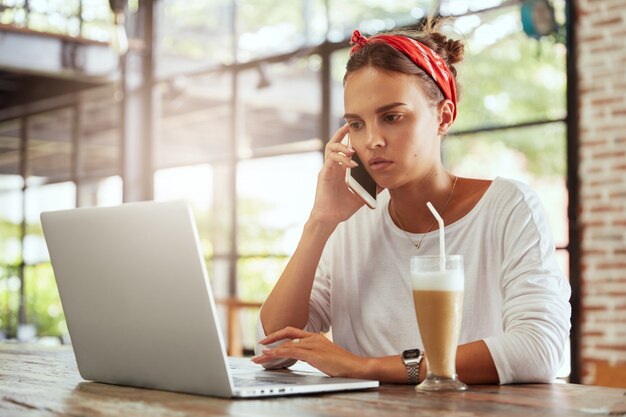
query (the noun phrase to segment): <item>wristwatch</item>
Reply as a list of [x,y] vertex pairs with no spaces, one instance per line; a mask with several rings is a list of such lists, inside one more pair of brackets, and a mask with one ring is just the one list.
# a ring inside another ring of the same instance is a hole
[[409,383],[415,385],[419,382],[419,372],[420,364],[423,358],[423,352],[419,349],[414,349],[406,350],[402,353],[401,357],[407,371]]

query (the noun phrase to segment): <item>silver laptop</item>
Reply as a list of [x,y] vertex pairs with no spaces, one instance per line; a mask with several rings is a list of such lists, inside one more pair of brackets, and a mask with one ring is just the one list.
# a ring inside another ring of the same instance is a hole
[[293,370],[267,371],[247,359],[227,358],[216,313],[216,308],[200,248],[198,235],[192,213],[184,201],[158,203],[148,202],[103,208],[86,208],[42,213],[41,221],[67,322],[79,371],[84,380],[221,397],[254,397],[373,388],[379,385],[377,381],[360,380],[328,377],[312,368],[294,366]]

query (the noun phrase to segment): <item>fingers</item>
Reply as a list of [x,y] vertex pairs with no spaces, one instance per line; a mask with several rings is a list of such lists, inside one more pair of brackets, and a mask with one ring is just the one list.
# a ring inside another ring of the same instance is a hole
[[329,142],[326,146],[325,151],[325,156],[327,157],[333,154],[337,153],[343,155],[347,155],[351,156],[355,153],[354,149],[342,143]]
[[354,152],[352,149],[342,142],[349,130],[348,124],[344,124],[343,126],[339,128],[329,140],[325,147],[325,155],[327,156],[333,152],[342,152],[349,155]]
[[355,152],[355,150],[348,146],[342,143],[328,143],[326,147],[330,152],[328,153],[332,153],[335,152],[341,154],[349,155],[353,155]]
[[349,130],[349,125],[346,123],[338,129],[330,139],[329,144],[333,143],[337,143],[341,142]]
[[263,345],[267,345],[273,343],[282,339],[302,339],[313,334],[314,333],[307,332],[301,329],[296,328],[292,327],[285,327],[285,328],[270,334],[258,342]]
[[263,354],[251,358],[251,361],[257,364],[263,364],[278,359],[293,359],[308,362],[313,351],[312,349],[306,348],[289,343],[290,348],[281,344],[281,348],[269,349],[263,349]]
[[353,168],[359,165],[357,164],[355,160],[354,162],[350,157],[343,153],[339,152],[331,152],[328,156],[327,160],[331,162],[332,163],[336,163],[340,165],[344,165]]
[[277,359],[294,359],[307,362],[316,345],[315,334],[303,339],[299,339],[297,338],[289,342],[284,343],[274,348],[263,348],[261,354],[250,359],[255,363],[262,364]]

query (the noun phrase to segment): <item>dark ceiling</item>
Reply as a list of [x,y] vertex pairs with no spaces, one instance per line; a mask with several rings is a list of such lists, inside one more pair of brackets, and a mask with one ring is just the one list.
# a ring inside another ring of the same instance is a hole
[[97,83],[92,83],[74,79],[66,79],[43,75],[18,72],[12,72],[5,70],[0,70],[0,110],[10,107],[16,106],[71,93],[79,92],[103,84]]

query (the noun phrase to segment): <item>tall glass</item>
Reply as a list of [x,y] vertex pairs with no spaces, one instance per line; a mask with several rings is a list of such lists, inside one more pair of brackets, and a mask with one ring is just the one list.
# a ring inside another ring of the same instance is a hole
[[455,366],[456,355],[462,316],[464,281],[463,255],[450,255],[445,258],[445,270],[441,270],[440,257],[436,256],[415,256],[411,258],[411,270],[414,302],[421,338],[425,348],[428,372],[425,380],[415,388],[419,391],[460,391],[468,388],[457,376]]

